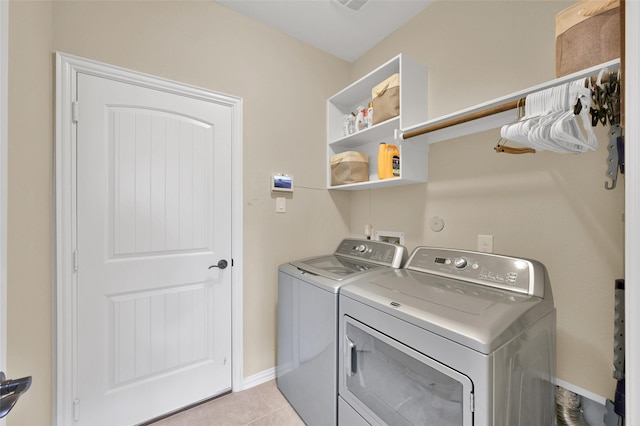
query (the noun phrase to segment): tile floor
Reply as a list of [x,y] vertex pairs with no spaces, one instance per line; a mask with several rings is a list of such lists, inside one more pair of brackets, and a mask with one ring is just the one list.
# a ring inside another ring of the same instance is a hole
[[265,383],[243,391],[226,395],[206,403],[151,424],[150,426],[249,426],[304,426],[304,422],[299,417],[278,389],[274,380]]

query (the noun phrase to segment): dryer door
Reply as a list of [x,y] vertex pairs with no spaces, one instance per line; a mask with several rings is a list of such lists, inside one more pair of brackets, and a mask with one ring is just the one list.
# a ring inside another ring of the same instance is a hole
[[472,426],[473,422],[473,384],[468,377],[349,317],[345,316],[342,382],[339,394],[371,424],[410,425]]

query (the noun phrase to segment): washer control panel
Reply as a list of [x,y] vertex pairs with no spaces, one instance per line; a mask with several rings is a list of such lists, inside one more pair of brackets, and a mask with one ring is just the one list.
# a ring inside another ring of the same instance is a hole
[[487,253],[426,247],[417,247],[408,260],[406,269],[444,276],[492,287],[543,297],[546,274],[543,265],[535,261]]
[[378,241],[371,240],[351,239],[344,239],[333,254],[347,256],[354,259],[359,259],[395,268],[400,268],[408,255],[404,246]]

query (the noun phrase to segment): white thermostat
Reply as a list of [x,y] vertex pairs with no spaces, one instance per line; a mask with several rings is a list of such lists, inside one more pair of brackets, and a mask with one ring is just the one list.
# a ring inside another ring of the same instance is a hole
[[273,174],[271,178],[271,192],[293,192],[293,177],[289,175],[285,174]]

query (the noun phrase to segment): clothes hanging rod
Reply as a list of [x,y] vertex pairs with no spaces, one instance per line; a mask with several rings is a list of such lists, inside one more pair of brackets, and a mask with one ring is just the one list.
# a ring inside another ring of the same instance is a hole
[[[437,123],[432,124],[421,128],[403,133],[401,137],[405,140],[411,138],[458,125],[504,112],[524,106],[526,101],[525,96],[518,99],[467,114]],[[618,71],[608,73],[604,73],[601,80],[605,81],[614,76],[617,80]],[[596,85],[598,77],[583,77],[590,79],[592,87]],[[578,80],[579,78],[574,79]]]
[[509,102],[455,118],[423,127],[423,128],[408,132],[402,134],[402,139],[407,139],[429,133],[435,131],[454,126],[486,117],[511,110],[523,105],[524,105],[525,97],[517,100]]

